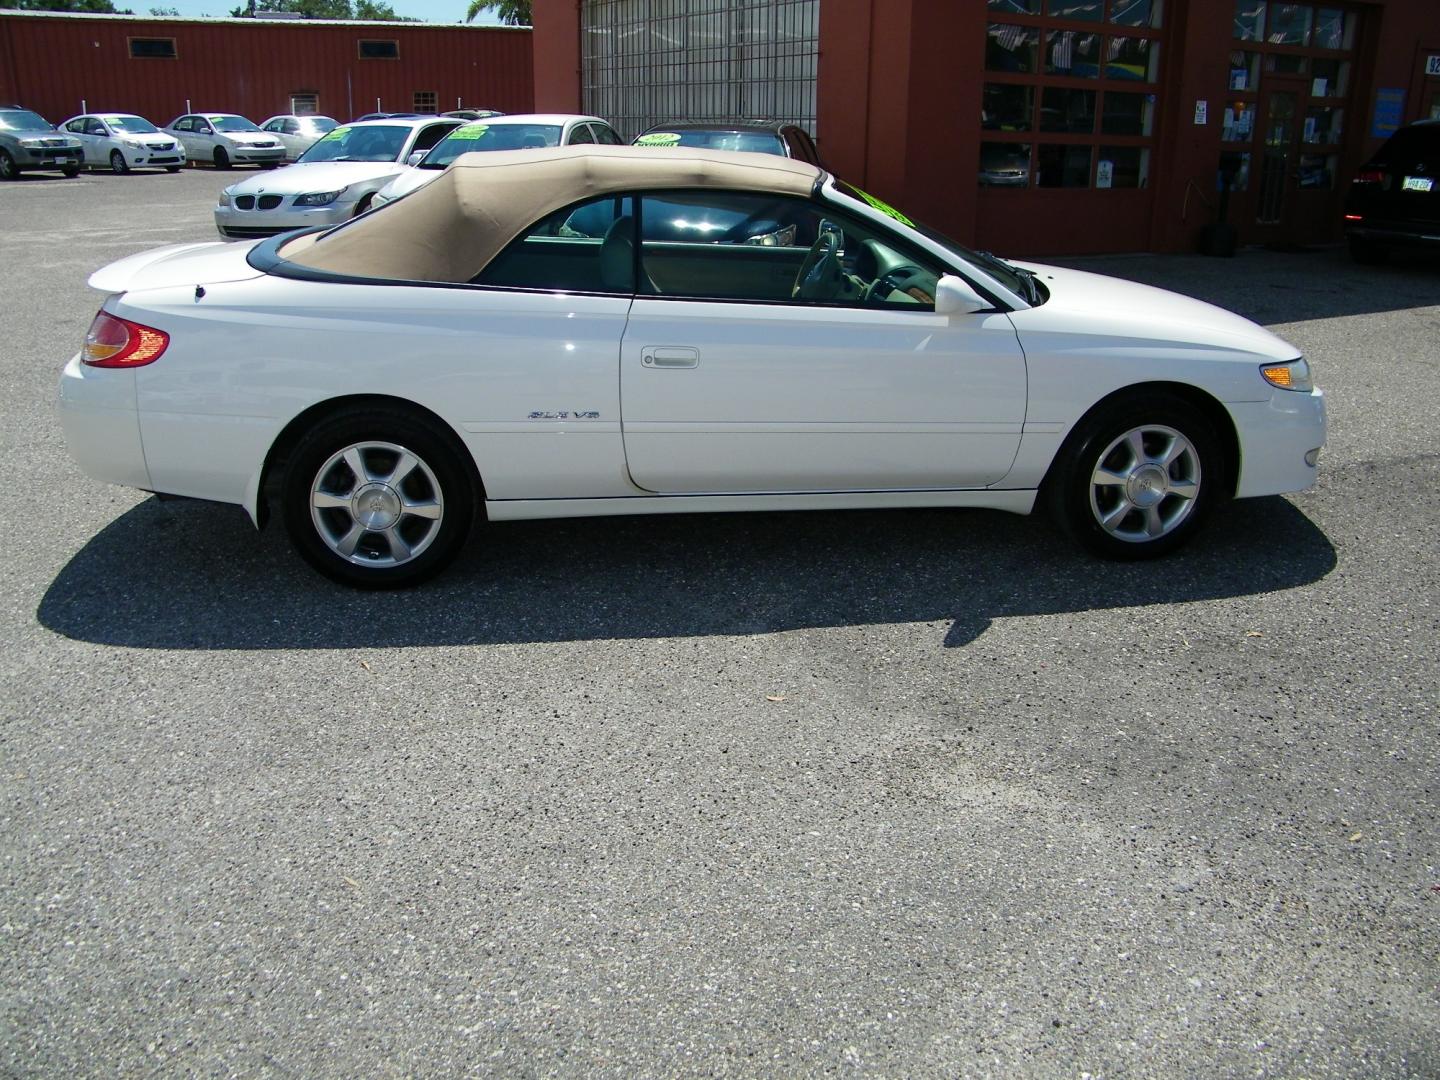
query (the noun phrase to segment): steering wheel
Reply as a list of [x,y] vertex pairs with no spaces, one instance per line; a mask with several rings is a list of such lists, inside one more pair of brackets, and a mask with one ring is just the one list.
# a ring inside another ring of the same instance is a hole
[[892,292],[899,291],[905,293],[921,303],[934,304],[933,287],[928,280],[934,276],[917,266],[907,264],[893,268],[877,279],[869,286],[864,295],[864,303],[879,303],[885,301]]
[[838,256],[839,236],[837,232],[826,229],[820,232],[801,264],[792,287],[792,298],[812,300],[829,299],[841,278]]

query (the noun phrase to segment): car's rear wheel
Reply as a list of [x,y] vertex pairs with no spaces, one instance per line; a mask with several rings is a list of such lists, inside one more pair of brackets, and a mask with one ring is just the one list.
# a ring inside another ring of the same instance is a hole
[[228,169],[230,165],[229,155],[223,147],[218,147],[214,149],[213,158],[213,164],[216,169]]
[[1049,482],[1049,503],[1061,527],[1081,545],[1106,558],[1143,559],[1164,555],[1186,542],[1206,517],[1220,489],[1225,471],[1220,439],[1201,412],[1179,397],[1157,392],[1121,399],[1086,419],[1067,442]]
[[284,514],[289,535],[300,554],[321,573],[342,583],[367,588],[391,588],[415,585],[443,569],[456,556],[468,533],[474,516],[475,495],[469,473],[451,441],[425,423],[399,410],[368,408],[345,411],[321,423],[303,437],[290,456],[283,482]]
[[12,156],[4,150],[0,150],[0,180],[7,181],[18,179],[19,171]]
[[124,174],[129,172],[129,167],[122,153],[117,150],[113,150],[109,156],[109,160],[112,173],[119,174]]

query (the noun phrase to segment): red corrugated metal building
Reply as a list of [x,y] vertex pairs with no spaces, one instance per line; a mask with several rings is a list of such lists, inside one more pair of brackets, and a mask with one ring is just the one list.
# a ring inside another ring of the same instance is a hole
[[138,113],[161,125],[190,110],[235,112],[257,121],[282,112],[316,112],[345,121],[380,108],[386,111],[442,112],[462,105],[516,112],[533,109],[531,33],[528,29],[380,22],[281,21],[240,19],[139,18],[128,16],[0,12],[0,102],[26,105],[56,123],[82,111],[120,111]]

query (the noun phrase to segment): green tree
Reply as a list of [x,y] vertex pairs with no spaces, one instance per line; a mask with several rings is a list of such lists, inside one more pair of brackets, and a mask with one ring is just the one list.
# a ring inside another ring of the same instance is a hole
[[351,0],[251,0],[250,4],[230,10],[230,16],[239,18],[254,17],[261,12],[287,12],[296,13],[307,19],[393,21],[419,21],[399,16],[387,0],[357,0],[352,4]]
[[483,11],[494,9],[503,24],[510,25],[533,25],[531,0],[471,0],[467,12],[466,21],[471,22]]
[[173,7],[153,7],[149,9],[149,14],[156,17],[167,16],[179,16],[179,10]]
[[134,14],[132,9],[117,9],[111,0],[16,0],[11,6],[21,10],[87,13]]

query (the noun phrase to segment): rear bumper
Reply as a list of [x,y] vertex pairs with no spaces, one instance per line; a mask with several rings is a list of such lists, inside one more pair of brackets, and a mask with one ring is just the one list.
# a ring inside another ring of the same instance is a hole
[[1243,498],[1302,491],[1314,485],[1318,466],[1313,462],[1326,441],[1327,418],[1323,391],[1317,388],[1309,394],[1277,389],[1268,401],[1231,404],[1227,406],[1236,425],[1242,451],[1236,497]]
[[152,486],[144,455],[136,403],[135,375],[133,371],[85,367],[78,354],[65,366],[60,379],[57,412],[68,451],[83,471],[96,480],[147,490]]
[[1379,220],[1349,225],[1346,229],[1346,238],[1379,245],[1434,250],[1440,250],[1440,222],[1390,222]]

